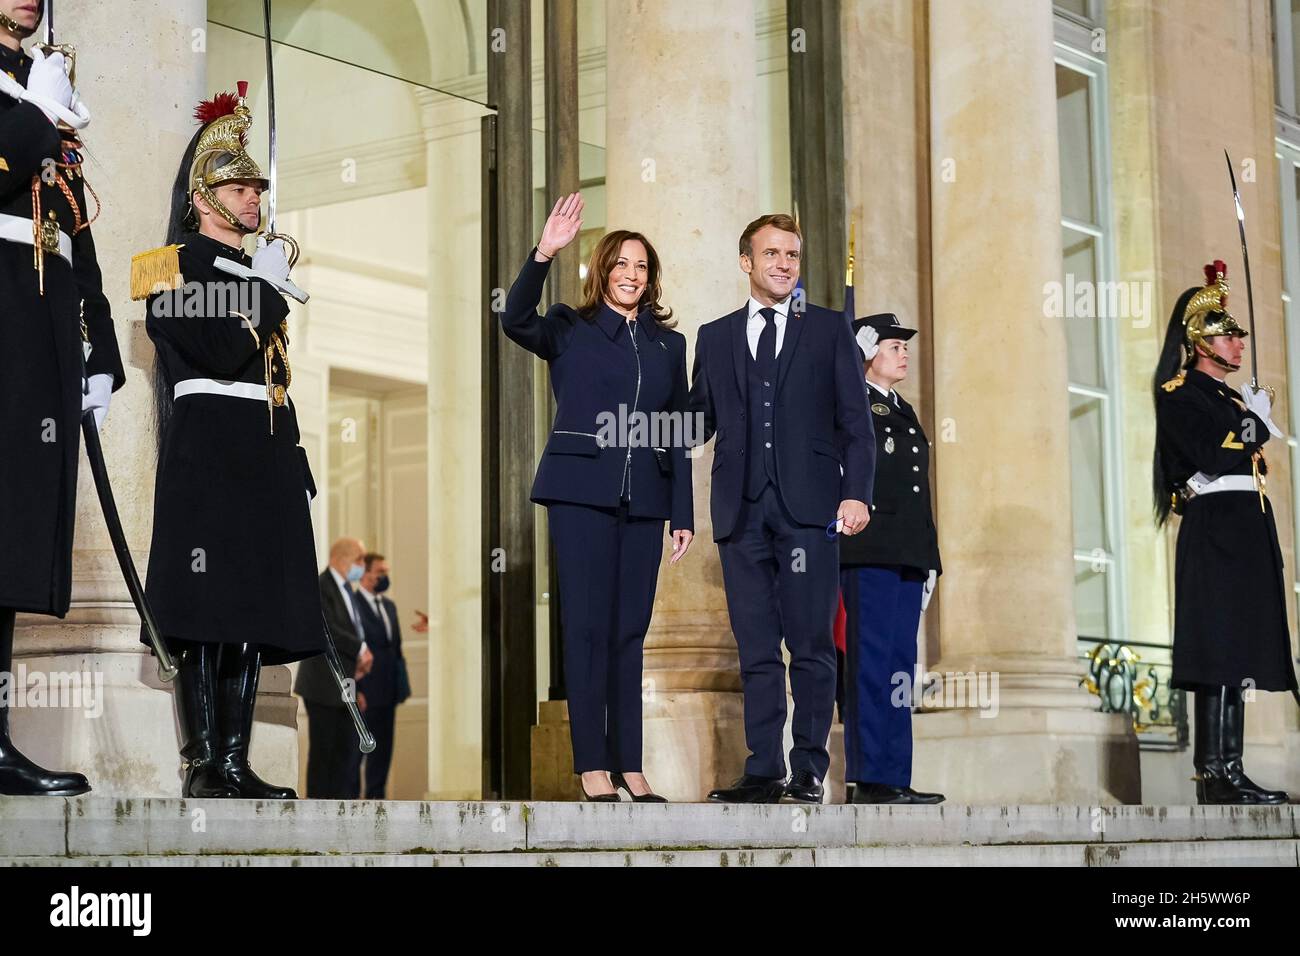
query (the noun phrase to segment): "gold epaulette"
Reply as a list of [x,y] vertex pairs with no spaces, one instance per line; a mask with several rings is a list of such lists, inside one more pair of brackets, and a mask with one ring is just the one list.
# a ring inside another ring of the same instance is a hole
[[132,300],[141,300],[156,292],[179,289],[182,285],[184,280],[180,269],[178,251],[182,245],[168,245],[163,247],[134,255],[131,262],[131,283],[130,294]]
[[1181,386],[1185,383],[1185,371],[1181,371],[1178,375],[1162,384],[1162,389],[1167,393],[1172,392]]

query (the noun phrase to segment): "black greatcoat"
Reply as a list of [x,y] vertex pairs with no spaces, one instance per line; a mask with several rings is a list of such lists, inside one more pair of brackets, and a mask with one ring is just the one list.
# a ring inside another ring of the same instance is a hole
[[[1193,497],[1185,506],[1176,546],[1173,687],[1193,690],[1206,685],[1241,686],[1247,680],[1258,690],[1279,691],[1296,689],[1287,619],[1287,603],[1291,591],[1284,578],[1283,563],[1271,504],[1254,492],[1224,491]],[[1229,386],[1200,371],[1189,370],[1183,384],[1161,390],[1157,403],[1157,441],[1169,480],[1178,485],[1197,472],[1212,476],[1252,474],[1251,457],[1270,437],[1266,424],[1243,406]]]
[[886,397],[868,384],[877,447],[871,519],[864,531],[840,538],[840,563],[842,567],[869,565],[902,565],[926,573],[930,570],[942,573],[935,525],[932,514],[929,479],[930,445],[915,409],[900,396]]
[[[32,222],[32,180],[38,180],[43,221],[53,210],[60,229],[72,238],[72,267],[57,253],[44,256],[44,296],[40,292],[32,245],[0,240],[0,607],[64,617],[70,606],[73,533],[79,457],[82,392],[82,304],[91,349],[87,374],[112,374],[116,390],[125,381],[109,305],[105,298],[90,228],[74,233],[78,217],[59,184],[40,178],[47,161],[79,163],[76,151],[65,154],[58,131],[38,107],[0,94],[0,213]],[[84,180],[78,170],[54,168],[76,201],[82,224],[89,221]],[[0,68],[25,85],[31,63],[27,56],[0,46]]]
[[[308,495],[316,493],[291,401],[274,409],[274,433],[267,400],[195,393],[178,398],[159,447],[154,522],[146,590],[163,636],[192,641],[262,645],[265,663],[285,663],[323,652],[322,614]],[[188,234],[178,254],[186,285],[182,290],[149,297],[146,324],[170,389],[190,378],[265,384],[264,347],[289,313],[281,293],[260,279],[242,280],[213,266],[217,256],[251,266],[247,255],[200,234]],[[220,284],[227,289],[225,308],[212,296],[195,297],[195,290],[210,290]],[[273,382],[286,383],[284,363],[276,356]],[[253,331],[236,312],[250,315],[257,325]]]

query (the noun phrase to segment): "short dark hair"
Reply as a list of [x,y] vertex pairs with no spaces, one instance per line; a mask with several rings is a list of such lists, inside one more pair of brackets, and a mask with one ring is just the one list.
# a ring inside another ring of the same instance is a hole
[[773,226],[779,230],[792,233],[799,239],[802,245],[803,238],[800,227],[793,217],[783,213],[762,215],[746,226],[739,239],[739,255],[753,257],[752,240],[754,235],[766,226]]
[[385,555],[375,552],[368,552],[363,556],[364,568],[367,573],[371,570],[375,562],[385,560]]

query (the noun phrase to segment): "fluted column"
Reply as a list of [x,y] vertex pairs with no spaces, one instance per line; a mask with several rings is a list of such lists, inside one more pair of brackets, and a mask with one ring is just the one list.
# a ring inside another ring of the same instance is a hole
[[[715,4],[668,0],[652,4],[612,0],[607,7],[607,69],[606,172],[609,227],[644,231],[662,259],[664,296],[692,350],[698,326],[736,308],[747,295],[735,248],[740,232],[758,210],[755,7],[752,0]],[[644,698],[646,774],[658,790],[672,799],[699,799],[704,791],[739,772],[745,756],[737,653],[727,617],[720,565],[709,519],[710,449],[694,463],[696,540],[687,558],[676,566],[662,564],[654,614],[646,645]]]
[[941,788],[960,802],[1076,802],[1137,800],[1137,745],[1122,716],[1096,713],[1094,700],[1080,688],[1074,619],[1066,339],[1061,319],[1044,317],[1044,286],[1061,278],[1060,196],[1051,5],[995,0],[989,3],[948,3],[929,23],[935,428],[937,507],[945,564],[937,672],[976,674],[996,712],[954,694],[965,682],[945,679],[949,708],[917,718],[915,776],[921,786]]
[[[205,92],[206,4],[203,0],[140,0],[125,10],[121,4],[60,5],[57,40],[77,47],[78,87],[94,118],[84,134],[89,153],[85,173],[104,205],[92,229],[127,373],[127,385],[115,394],[103,436],[105,455],[126,534],[143,577],[150,543],[156,444],[150,380],[153,350],[143,332],[143,306],[128,299],[130,255],[163,244],[174,171],[194,127],[190,111]],[[91,689],[102,679],[103,698],[81,699],[83,706],[16,709],[12,716],[14,738],[34,760],[87,773],[98,795],[176,796],[179,789],[177,745],[171,695],[157,677],[155,663],[139,642],[139,621],[118,568],[83,453],[78,490],[71,612],[66,620],[20,615],[15,649],[16,665],[29,673],[89,675]],[[298,772],[293,706],[286,667],[265,668],[252,761],[272,781],[292,781]]]

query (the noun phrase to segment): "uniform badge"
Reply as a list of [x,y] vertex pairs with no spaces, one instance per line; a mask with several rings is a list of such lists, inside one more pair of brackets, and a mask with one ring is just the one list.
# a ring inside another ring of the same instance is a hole
[[873,413],[880,416],[885,416],[890,414],[890,410],[889,406],[883,403],[873,403],[871,406]]
[[885,439],[884,448],[885,452],[889,454],[893,453],[895,449],[894,437],[890,436]]

